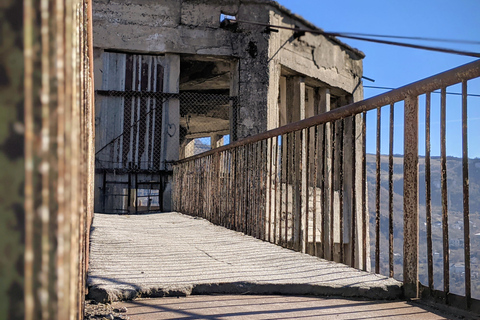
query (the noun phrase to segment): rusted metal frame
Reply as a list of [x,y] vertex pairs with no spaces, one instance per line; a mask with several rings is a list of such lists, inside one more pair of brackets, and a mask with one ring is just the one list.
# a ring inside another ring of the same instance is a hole
[[251,182],[251,168],[252,162],[251,155],[252,157],[251,150],[251,144],[245,146],[246,156],[246,175],[245,179],[246,191],[246,201],[245,205],[246,209],[245,214],[245,233],[249,235],[250,235],[250,222],[249,224],[251,217]]
[[50,64],[50,45],[49,40],[51,32],[49,5],[47,0],[41,1],[40,17],[41,25],[41,68],[42,72],[41,79],[41,141],[39,151],[37,155],[41,160],[40,167],[45,169],[40,171],[41,191],[41,205],[37,213],[41,226],[40,230],[41,248],[40,252],[41,260],[39,273],[40,281],[40,292],[45,293],[40,303],[42,314],[42,319],[47,319],[50,317],[49,308],[51,296],[49,294],[49,280],[51,276],[49,267],[51,246],[50,239],[50,190],[50,178],[52,174],[52,169],[49,165],[50,152],[51,142],[50,144],[51,127],[50,120],[51,116],[50,105],[51,89]]
[[290,179],[289,172],[289,167],[290,163],[289,158],[290,158],[289,151],[290,149],[289,144],[291,143],[291,139],[289,138],[291,134],[289,133],[285,135],[285,141],[281,141],[284,142],[284,147],[285,159],[285,247],[289,249],[288,238],[288,203],[289,199],[288,195],[289,177]]
[[[271,160],[275,162],[274,173],[274,194],[273,211],[274,215],[273,224],[274,222],[273,229],[273,243],[277,244],[277,213],[278,191],[278,169],[279,165],[278,156],[278,150],[279,146],[278,141],[278,137],[274,137],[275,139],[275,157]],[[273,139],[272,142],[273,144]]]
[[[268,231],[266,223],[270,223],[267,216],[267,193],[271,193],[271,180],[269,176],[271,172],[269,169],[269,155],[268,140],[263,140],[262,147],[262,161],[261,166],[262,172],[262,187],[260,191],[260,197],[261,223],[260,228],[263,241],[270,241],[270,235],[266,232]],[[271,159],[271,153],[270,155],[270,161]],[[271,200],[270,197],[268,199]]]
[[339,162],[338,160],[339,169],[339,219],[340,253],[340,262],[345,263],[344,256],[344,204],[343,206],[344,198],[344,160],[345,162],[344,155],[344,140],[345,142],[344,136],[345,132],[344,127],[344,119],[338,121],[339,125],[340,123],[339,130],[338,139],[339,137]]
[[306,135],[306,151],[305,149],[306,154],[305,159],[306,159],[305,164],[305,175],[306,179],[305,184],[306,184],[305,193],[306,191],[305,198],[305,224],[304,222],[305,229],[304,234],[305,248],[305,252],[310,254],[309,239],[309,215],[310,207],[309,203],[310,197],[309,198],[310,188],[310,143],[311,139],[310,134],[310,128],[304,130],[304,135]]
[[282,231],[283,229],[282,220],[283,196],[283,180],[285,180],[285,160],[285,137],[283,134],[281,137],[281,146],[279,146],[280,150],[279,157],[280,166],[279,187],[280,187],[279,202],[279,244],[283,246],[284,246],[284,243],[282,237]]
[[449,257],[449,243],[448,220],[448,197],[447,174],[446,145],[446,89],[444,86],[441,90],[440,130],[441,160],[441,188],[442,210],[442,221],[443,243],[443,268],[445,301],[448,303],[448,298],[450,286]]
[[264,241],[266,240],[266,204],[265,199],[266,201],[267,185],[266,174],[268,170],[267,154],[266,150],[268,140],[262,140],[260,147],[260,163],[258,164],[260,168],[260,188],[258,192],[259,199],[258,208],[260,210],[259,215],[259,227],[258,225],[260,238]]
[[376,137],[376,186],[375,212],[375,273],[380,274],[380,202],[381,180],[381,158],[380,154],[381,146],[381,108],[380,105],[377,109],[377,114]]
[[463,80],[462,85],[462,146],[463,168],[463,201],[464,235],[464,246],[465,268],[465,293],[467,309],[471,308],[472,301],[471,292],[471,272],[470,249],[470,229],[469,206],[470,203],[469,198],[469,175],[468,152],[468,135],[467,96],[468,92],[467,87],[467,82]]
[[432,293],[434,289],[433,258],[432,229],[432,219],[431,196],[431,139],[430,135],[431,125],[431,94],[429,91],[426,95],[425,134],[425,181],[426,193],[425,197],[426,207],[426,220],[427,250],[428,287]]
[[387,105],[404,100],[405,96],[416,96],[437,90],[442,87],[447,87],[456,84],[465,80],[469,80],[480,76],[480,60],[478,60],[459,67],[433,76],[390,91],[386,93],[341,107],[337,108],[328,112],[324,113],[268,131],[236,141],[228,145],[217,148],[195,156],[178,161],[179,162],[188,161],[195,158],[200,158],[212,153],[218,152],[261,140],[321,124],[326,123],[378,108],[378,107]]
[[403,204],[404,212],[404,245],[403,249],[404,253],[403,271],[404,291],[405,298],[418,298],[419,294],[418,267],[419,260],[418,257],[419,233],[419,208],[418,185],[419,178],[418,161],[418,96],[409,96],[405,99],[404,116],[404,198]]
[[355,254],[356,248],[356,233],[357,223],[356,219],[357,213],[357,203],[356,196],[357,198],[356,182],[357,176],[356,159],[356,126],[357,122],[356,120],[356,116],[351,116],[352,128],[351,138],[352,150],[352,160],[351,169],[352,180],[351,199],[352,203],[351,238],[351,256],[350,258],[351,262],[351,266],[354,267],[357,265],[355,260],[357,255]]
[[313,219],[312,223],[313,225],[312,234],[313,242],[312,247],[313,253],[310,254],[317,256],[317,209],[316,211],[317,205],[317,182],[318,178],[317,174],[318,164],[318,126],[314,126],[314,143],[313,141],[314,148],[313,153],[314,151],[313,160],[313,181],[312,185],[313,189],[313,213],[312,211]]
[[236,173],[236,190],[238,190],[238,196],[236,196],[238,206],[236,210],[237,222],[238,228],[235,230],[243,232],[243,223],[244,205],[243,207],[244,201],[244,195],[243,182],[245,174],[244,169],[243,171],[244,163],[243,151],[244,147],[242,146],[237,148],[237,157],[238,169]]
[[138,214],[138,174],[139,173],[135,172],[135,214]]
[[335,240],[334,234],[335,204],[334,200],[335,196],[335,168],[336,170],[335,161],[335,152],[337,143],[335,137],[336,122],[331,122],[330,124],[331,128],[330,133],[331,147],[330,170],[330,184],[329,188],[330,192],[330,209],[329,226],[330,232],[329,237],[330,235],[329,246],[330,246],[329,251],[330,256],[329,259],[334,262],[334,238]]
[[252,168],[252,186],[253,196],[252,209],[253,213],[252,222],[252,233],[256,239],[261,239],[259,227],[260,214],[259,197],[259,191],[261,187],[261,172],[259,168],[261,160],[261,146],[263,139],[251,145],[254,151],[254,157],[253,155],[254,160]]
[[301,131],[295,131],[294,133],[292,156],[293,156],[292,163],[292,167],[294,171],[292,178],[292,232],[294,243],[294,250],[301,251],[301,237],[302,203],[301,204],[302,190],[301,172],[302,170],[302,148]]
[[325,156],[326,150],[326,124],[323,124],[322,127],[322,161],[321,190],[321,204],[322,208],[321,217],[321,233],[322,243],[321,241],[322,251],[321,258],[326,258],[326,244],[328,240],[325,230],[326,230],[326,224],[327,218],[326,216],[327,212],[325,204],[327,196],[326,195],[325,178],[327,173],[326,168],[326,164],[328,160]]
[[215,172],[213,173],[216,180],[215,184],[213,187],[215,196],[213,200],[213,205],[214,205],[217,218],[216,218],[219,225],[223,225],[224,221],[222,213],[222,204],[225,197],[223,193],[225,191],[225,187],[222,182],[221,161],[222,156],[222,152],[220,152],[215,154]]
[[258,198],[258,191],[260,187],[260,175],[258,170],[259,162],[259,146],[262,140],[252,144],[253,155],[252,156],[253,160],[251,173],[252,203],[252,213],[253,213],[251,221],[251,234],[255,237],[259,239],[258,228],[259,211]]
[[367,112],[363,112],[362,117],[362,248],[363,270],[366,271],[367,269],[367,205],[368,207],[367,200],[367,193],[366,189],[367,185],[366,170],[366,132]]
[[232,182],[233,186],[231,191],[233,202],[232,207],[233,205],[233,210],[232,214],[233,218],[233,230],[239,231],[239,222],[238,215],[240,202],[238,198],[241,192],[239,189],[239,182],[241,174],[238,169],[239,164],[240,166],[239,156],[238,156],[240,148],[234,148],[232,151],[232,161],[231,165],[233,169],[233,173]]
[[389,133],[389,174],[388,178],[389,192],[389,245],[389,277],[394,277],[394,254],[393,219],[393,157],[394,135],[394,106],[393,102],[390,106]]
[[274,210],[274,206],[272,202],[274,202],[274,197],[272,196],[273,186],[272,175],[273,171],[273,137],[268,140],[269,151],[268,156],[268,166],[269,164],[268,173],[268,193],[269,197],[268,214],[268,242],[272,242],[273,239],[272,234],[272,211]]

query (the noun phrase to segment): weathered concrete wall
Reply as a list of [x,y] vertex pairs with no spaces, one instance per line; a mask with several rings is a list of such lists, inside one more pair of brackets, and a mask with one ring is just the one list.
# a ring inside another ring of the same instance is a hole
[[139,0],[133,1],[111,1],[95,0],[93,17],[94,21],[94,47],[149,53],[182,53],[212,55],[232,55],[231,41],[230,36],[231,32],[220,28],[220,16],[221,10],[232,11],[232,6],[218,7],[214,5],[207,5],[207,1],[180,1],[176,0],[148,1]]
[[[362,60],[364,56],[361,52],[352,49],[345,45],[340,45],[339,42],[328,39],[325,36],[308,33],[296,39],[293,37],[294,31],[288,30],[280,29],[278,33],[272,33],[272,37],[270,55],[272,62],[278,63],[294,71],[322,82],[329,86],[341,89],[348,93],[353,94],[363,74]],[[310,29],[311,26],[306,25],[300,20],[293,17],[287,16],[275,7],[271,12],[270,23],[272,24],[295,28]]]

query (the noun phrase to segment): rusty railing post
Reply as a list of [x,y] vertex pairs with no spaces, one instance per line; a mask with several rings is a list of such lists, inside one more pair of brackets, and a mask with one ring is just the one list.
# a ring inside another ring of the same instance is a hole
[[418,212],[419,208],[418,189],[419,174],[418,165],[418,96],[409,96],[405,99],[404,120],[404,254],[403,269],[404,293],[406,298],[417,298],[419,293],[418,280],[418,245],[419,231],[418,227],[419,221]]

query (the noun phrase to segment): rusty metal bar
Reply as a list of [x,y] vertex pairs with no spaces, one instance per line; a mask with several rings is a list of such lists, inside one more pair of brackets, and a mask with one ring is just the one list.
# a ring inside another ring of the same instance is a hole
[[318,175],[317,177],[318,161],[318,126],[315,126],[314,129],[314,155],[313,164],[314,168],[313,179],[313,217],[313,228],[312,232],[313,242],[313,255],[318,256],[317,241],[317,187]]
[[404,100],[406,96],[416,96],[439,89],[444,86],[450,86],[465,80],[469,80],[480,76],[480,59],[470,63],[459,67],[410,84],[377,96],[357,102],[296,122],[271,130],[233,142],[231,144],[214,149],[195,156],[184,159],[177,162],[179,163],[203,157],[209,154],[235,148],[241,145],[244,145],[279,135],[303,129],[317,125],[333,121],[353,115],[378,108],[379,107]]
[[273,174],[274,193],[273,200],[273,237],[272,239],[274,244],[277,244],[277,213],[278,191],[278,146],[278,137],[274,137],[274,139],[272,139],[272,143],[275,147],[273,149],[274,153],[274,157],[272,153],[272,162],[274,163]]
[[328,239],[325,232],[327,219],[326,215],[328,211],[325,204],[327,196],[326,195],[325,178],[327,174],[326,168],[326,164],[328,160],[325,155],[326,149],[326,124],[323,124],[322,127],[323,134],[322,135],[322,165],[321,188],[321,201],[322,211],[321,215],[322,219],[321,224],[322,251],[321,258],[326,258],[326,244]]
[[418,181],[419,177],[418,166],[418,97],[412,97],[410,96],[405,99],[404,114],[404,214],[404,256],[403,271],[404,293],[407,298],[416,298],[419,296],[418,275],[418,237],[419,233],[418,226],[418,212],[419,208],[418,191]]
[[470,309],[472,300],[471,293],[471,271],[470,248],[470,228],[469,207],[470,203],[469,198],[469,175],[468,152],[468,133],[467,96],[468,90],[466,81],[462,81],[462,146],[463,168],[463,201],[464,235],[464,246],[465,268],[465,293],[467,306],[467,309]]
[[[305,153],[306,151],[305,160],[306,158],[305,165],[305,176],[306,180],[305,182],[306,186],[305,191],[305,210],[304,239],[305,244],[304,248],[306,253],[310,253],[309,244],[308,246],[309,240],[309,208],[310,176],[310,143],[311,139],[310,134],[310,129],[307,129],[303,131],[306,136],[306,148]],[[303,175],[302,178],[303,181]]]
[[363,270],[367,271],[367,209],[367,190],[366,192],[367,187],[366,168],[366,132],[367,112],[363,112],[362,115],[362,241]]
[[357,265],[355,261],[356,257],[355,250],[356,252],[356,244],[357,212],[357,192],[356,188],[357,170],[356,163],[357,165],[356,148],[356,143],[357,139],[356,134],[356,124],[357,126],[356,116],[352,116],[352,132],[351,136],[352,150],[352,162],[351,166],[352,182],[351,196],[352,200],[352,206],[351,239],[351,256],[350,258],[351,262],[350,266],[354,267]]
[[441,108],[440,112],[441,118],[440,134],[441,156],[441,185],[442,207],[442,221],[443,243],[443,258],[444,288],[445,300],[448,304],[448,298],[450,285],[449,272],[449,243],[448,220],[448,198],[447,175],[446,150],[446,88],[441,88]]
[[282,143],[284,143],[285,165],[285,247],[289,248],[288,241],[288,196],[289,174],[289,155],[288,153],[289,145],[291,139],[289,139],[290,134],[286,134],[285,136],[285,140],[284,142],[282,138]]
[[294,250],[301,251],[300,247],[301,245],[301,206],[302,186],[301,177],[302,155],[302,150],[301,131],[296,131],[292,134],[294,135],[293,144],[294,148],[293,155],[292,167],[294,168],[294,172],[292,184],[292,226],[292,230],[294,246]]
[[343,205],[344,199],[344,148],[344,119],[338,121],[340,125],[339,128],[338,140],[339,146],[339,158],[338,162],[339,168],[339,225],[339,233],[340,239],[339,243],[340,247],[340,262],[345,263],[344,258],[344,203]]
[[330,174],[330,184],[329,188],[330,192],[330,216],[329,223],[330,239],[329,243],[330,247],[330,260],[334,261],[334,222],[335,214],[334,216],[335,206],[335,200],[334,202],[335,194],[334,188],[335,186],[335,152],[336,148],[335,133],[336,123],[332,121],[331,126],[331,130],[330,135],[331,143]]
[[376,213],[375,222],[375,273],[380,273],[380,206],[381,174],[380,170],[381,168],[381,160],[380,155],[381,145],[381,107],[377,107],[377,115],[376,138],[376,184],[375,215]]
[[430,135],[431,125],[431,93],[427,93],[426,96],[425,136],[426,141],[425,146],[425,175],[426,197],[426,222],[427,244],[428,278],[428,285],[431,292],[433,292],[434,288],[433,261],[432,227],[432,219],[431,196],[431,139]]
[[[283,194],[283,180],[285,180],[285,166],[286,168],[285,161],[286,161],[284,148],[285,146],[285,136],[283,135],[279,137],[281,137],[281,146],[279,146],[280,150],[280,155],[279,153],[280,159],[280,173],[279,182],[280,186],[279,213],[279,244],[283,245],[282,235],[283,225],[282,227],[282,222]],[[286,213],[286,208],[285,211]]]
[[393,157],[394,135],[394,104],[390,104],[390,117],[389,140],[389,183],[389,219],[389,276],[392,277],[394,276],[394,247],[393,240],[394,242],[393,231],[393,170]]
[[272,202],[272,198],[274,203],[274,197],[272,197],[272,193],[273,189],[272,187],[273,181],[272,177],[273,157],[273,138],[269,138],[271,139],[267,140],[269,143],[268,163],[269,167],[268,172],[268,179],[269,187],[268,185],[269,204],[268,209],[269,207],[268,216],[268,241],[272,243],[272,211],[274,210],[274,206]]

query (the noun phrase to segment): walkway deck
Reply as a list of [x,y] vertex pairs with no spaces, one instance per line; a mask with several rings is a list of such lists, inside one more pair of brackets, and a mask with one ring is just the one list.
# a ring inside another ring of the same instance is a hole
[[176,213],[162,213],[145,215],[114,215],[96,214],[91,235],[91,246],[90,267],[88,277],[89,297],[98,301],[110,301],[127,300],[141,297],[186,296],[193,294],[272,294],[358,297],[374,299],[398,299],[402,293],[401,283],[393,279],[361,271],[339,264],[289,250],[212,224],[208,221]]

